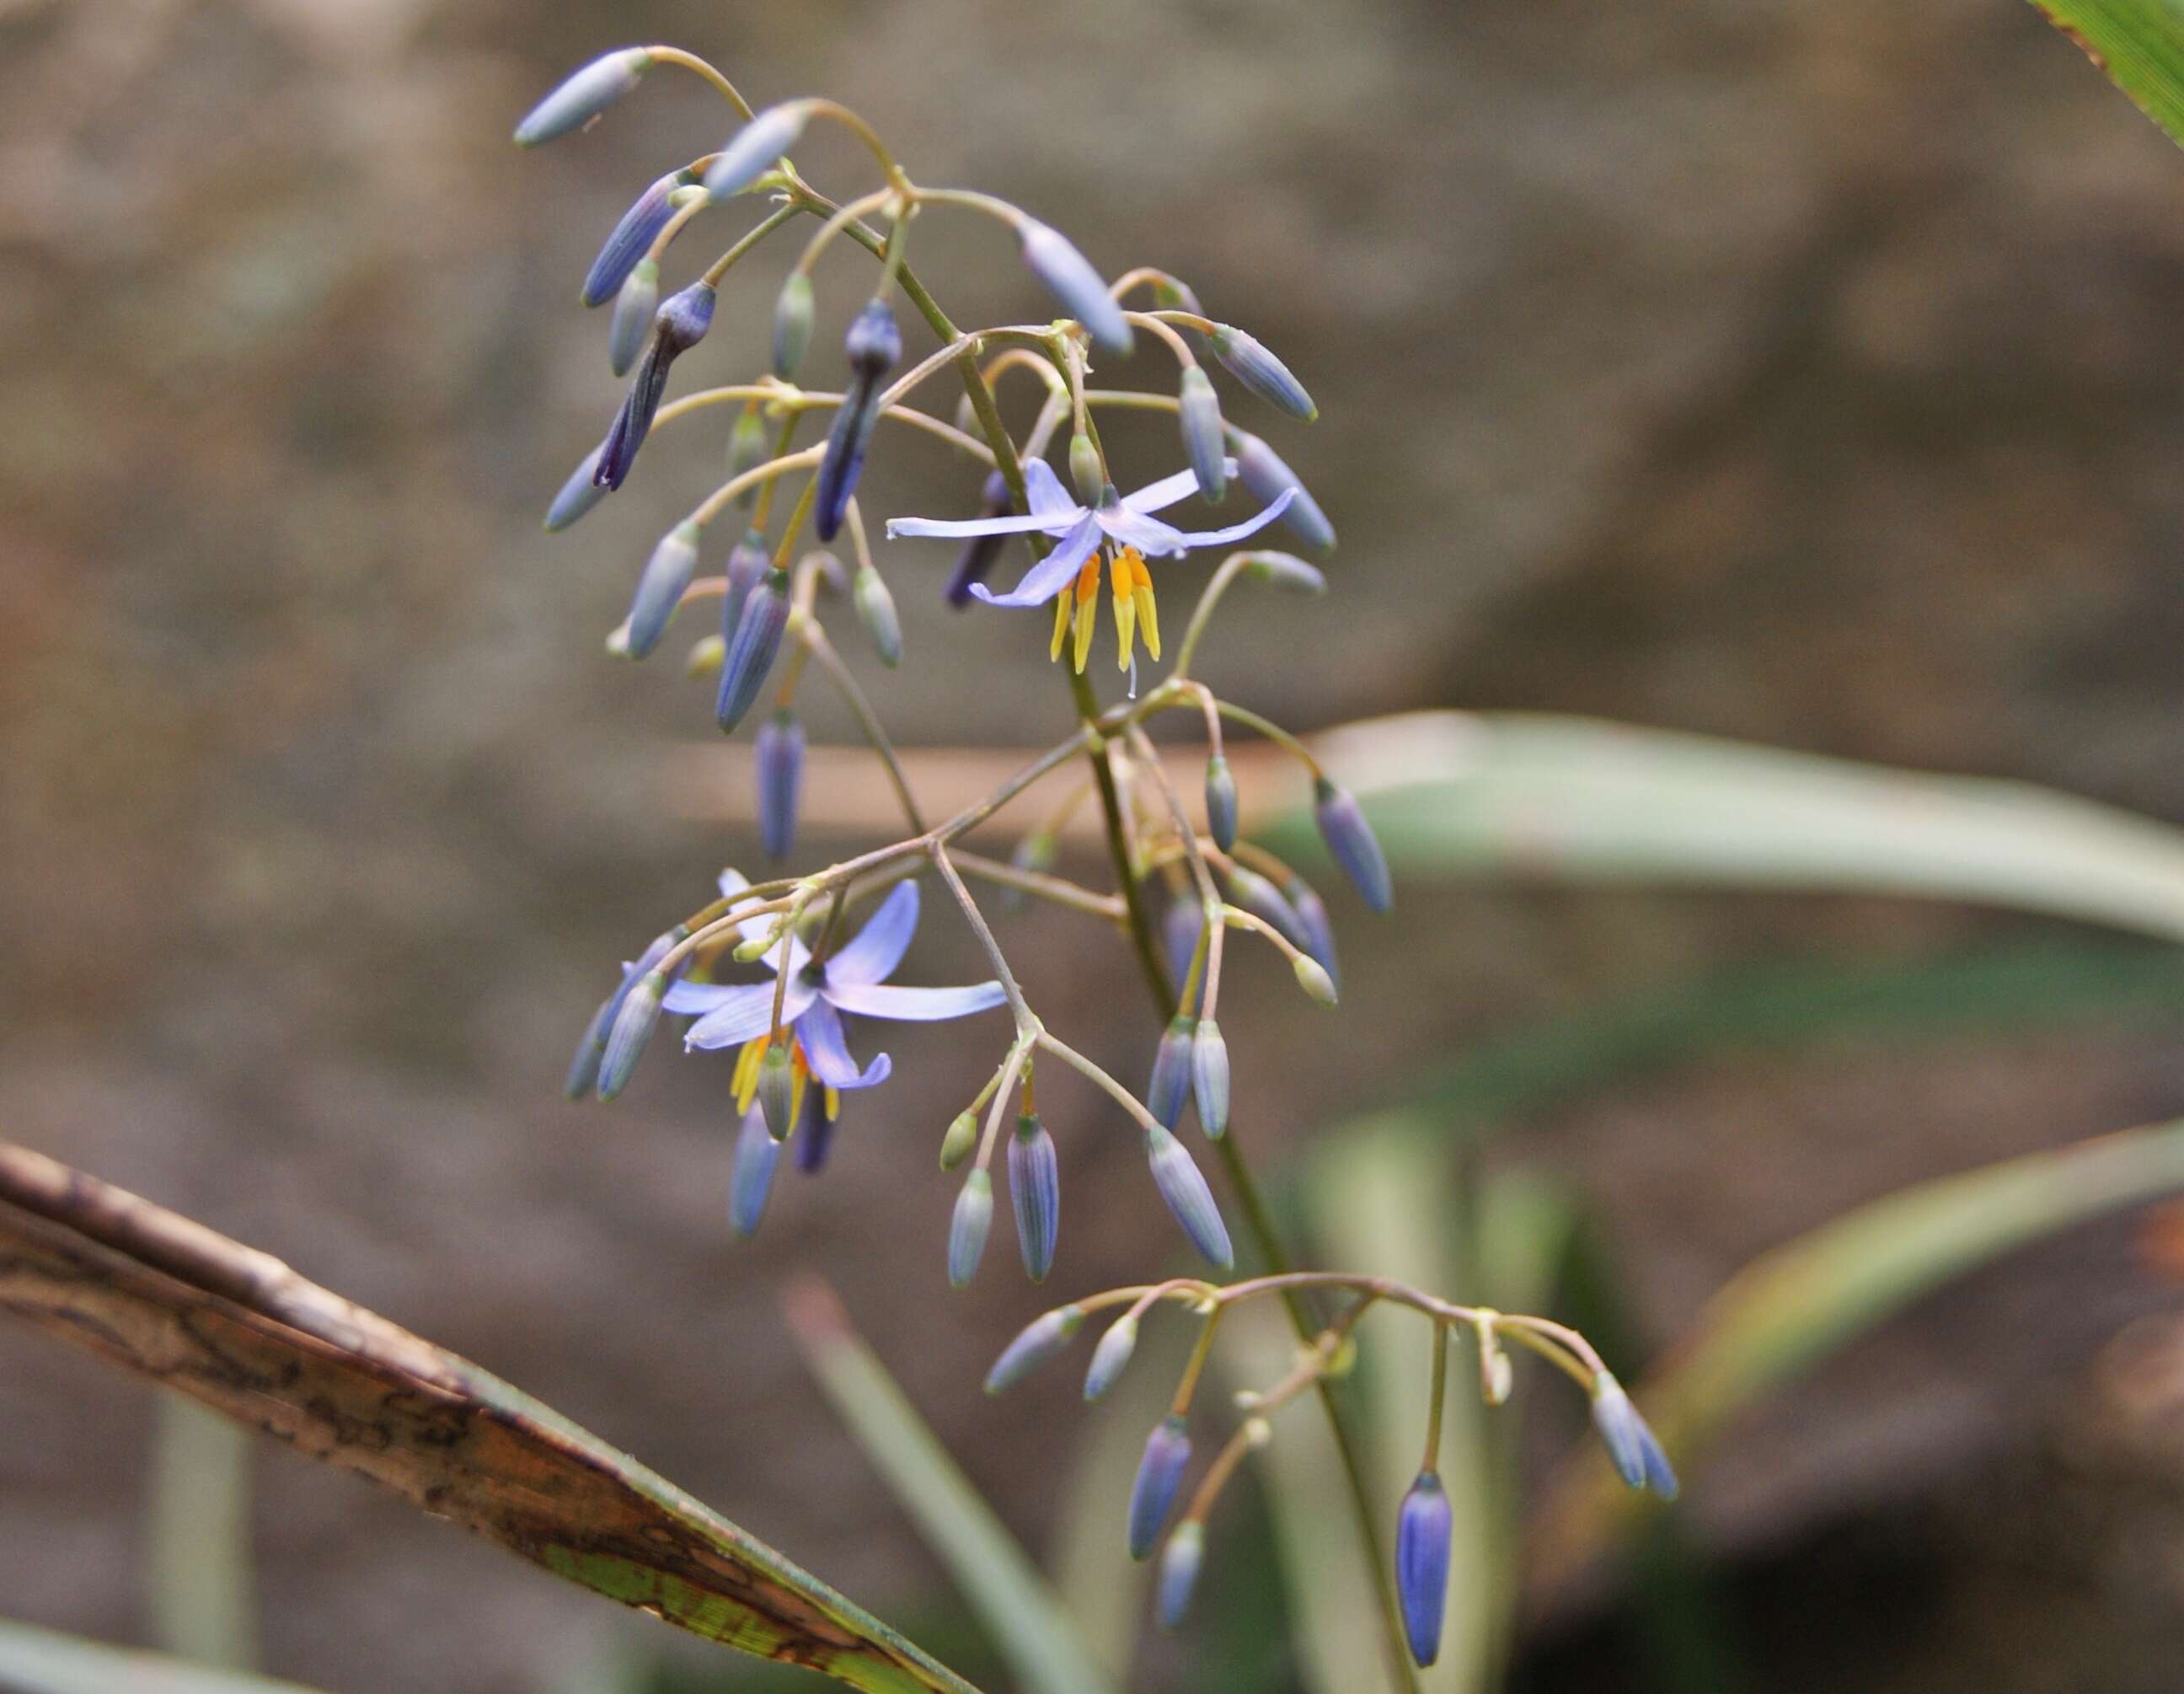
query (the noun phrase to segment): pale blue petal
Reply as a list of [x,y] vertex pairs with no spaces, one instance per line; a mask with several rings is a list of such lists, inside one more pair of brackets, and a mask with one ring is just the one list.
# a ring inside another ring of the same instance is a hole
[[1279,517],[1296,497],[1299,490],[1293,487],[1283,491],[1279,496],[1251,518],[1240,523],[1217,530],[1182,532],[1190,549],[1201,549],[1223,545],[1250,536]]
[[855,984],[829,991],[828,998],[840,1010],[861,1015],[902,1021],[943,1021],[971,1015],[1005,1004],[1006,995],[998,981],[970,986],[950,988],[925,988],[876,984]]
[[847,1047],[844,1032],[838,1017],[824,999],[815,999],[795,1022],[795,1030],[811,1073],[823,1084],[844,1090],[871,1087],[885,1080],[891,1073],[891,1060],[886,1053],[878,1054],[869,1067],[861,1072]]
[[1187,551],[1190,544],[1183,532],[1162,521],[1117,505],[1102,509],[1096,515],[1100,526],[1115,542],[1134,546],[1148,557],[1179,556]]
[[670,984],[663,1001],[664,1011],[681,1015],[702,1016],[717,1009],[733,997],[753,992],[762,992],[770,996],[772,991],[772,984],[694,984],[677,979]]
[[1063,488],[1050,465],[1045,460],[1033,459],[1022,465],[1031,511],[1048,518],[1065,515],[1072,523],[1085,510]]
[[920,893],[916,883],[905,881],[894,887],[857,935],[827,961],[825,991],[831,995],[837,985],[878,984],[890,975],[900,963],[920,919]]
[[[774,984],[752,984],[699,1019],[684,1036],[688,1049],[716,1049],[738,1045],[767,1033],[772,1026]],[[784,1022],[794,1022],[816,998],[816,989],[794,978],[788,984],[781,1012]]]
[[1009,607],[1034,606],[1046,603],[1069,584],[1099,543],[1101,528],[1093,515],[1088,515],[1078,521],[1047,557],[1034,566],[1008,594],[996,595],[983,583],[973,583],[971,593],[988,604]]
[[[770,933],[780,916],[776,912],[738,921],[734,928],[744,941],[758,940]],[[718,883],[723,896],[733,899],[746,891],[751,884],[738,871],[730,868],[722,872]],[[790,937],[788,967],[792,976],[802,971],[811,956],[800,938]],[[779,970],[781,962],[780,950],[777,945],[760,960],[769,969]]]
[[998,516],[958,520],[933,520],[914,517],[890,518],[886,524],[888,538],[928,537],[949,538],[975,537],[1042,531],[1060,534],[1077,515],[1073,510],[1058,514],[1006,514]]
[[[1195,492],[1198,486],[1195,471],[1187,469],[1151,483],[1123,498],[1122,504],[1134,512],[1148,513],[1165,509]],[[1225,476],[1233,479],[1240,474],[1237,461],[1232,458],[1223,460]]]

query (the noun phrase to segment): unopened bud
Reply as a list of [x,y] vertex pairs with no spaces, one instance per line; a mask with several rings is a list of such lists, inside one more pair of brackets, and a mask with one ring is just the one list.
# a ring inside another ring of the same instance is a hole
[[1191,1088],[1191,1052],[1198,1026],[1195,1018],[1180,1013],[1169,1023],[1159,1042],[1145,1099],[1146,1106],[1160,1123],[1170,1129],[1177,1128]]
[[1233,1248],[1219,1210],[1201,1173],[1179,1141],[1167,1129],[1157,1128],[1146,1131],[1145,1143],[1151,1173],[1162,1197],[1181,1229],[1206,1259],[1224,1271],[1234,1266]]
[[763,1110],[755,1105],[743,1117],[737,1142],[732,1186],[731,1223],[735,1234],[747,1239],[755,1234],[767,1201],[780,1149],[766,1125]]
[[[766,460],[769,445],[765,421],[758,409],[750,406],[739,414],[731,432],[727,471],[730,480],[743,476]],[[738,508],[747,510],[755,504],[759,485],[755,482],[744,487],[734,498]]]
[[1322,553],[1334,549],[1336,538],[1334,527],[1297,476],[1260,437],[1232,427],[1229,432],[1240,479],[1254,498],[1264,504],[1271,503],[1290,488],[1297,491],[1279,521],[1308,547]]
[[627,618],[627,654],[632,660],[648,657],[663,638],[694,574],[698,556],[699,527],[694,520],[685,520],[657,543],[640,576]]
[[706,634],[693,644],[684,661],[684,673],[687,677],[698,678],[716,675],[723,665],[726,650],[726,640],[719,632]]
[[1065,1349],[1083,1323],[1085,1314],[1080,1307],[1070,1304],[1044,1313],[1018,1334],[999,1357],[985,1378],[984,1391],[990,1395],[1000,1394],[1051,1360]]
[[1674,1500],[1680,1489],[1677,1479],[1655,1435],[1613,1374],[1603,1370],[1596,1377],[1591,1396],[1592,1419],[1620,1478],[1632,1489],[1651,1489],[1663,1500]]
[[557,532],[571,526],[600,501],[610,491],[597,481],[596,475],[602,449],[594,449],[577,467],[554,499],[543,523],[547,532]]
[[542,144],[583,126],[634,88],[654,62],[650,51],[644,47],[629,47],[604,55],[571,75],[534,106],[516,127],[513,136],[517,145],[526,148]]
[[1026,218],[1019,228],[1022,256],[1028,268],[1070,315],[1082,323],[1100,349],[1122,357],[1131,351],[1134,339],[1128,321],[1109,293],[1105,281],[1088,260],[1061,233],[1035,220]]
[[1007,1166],[1013,1210],[1025,1273],[1034,1283],[1042,1282],[1052,1267],[1058,1231],[1059,1174],[1057,1156],[1053,1139],[1034,1114],[1020,1115],[1008,1146]]
[[1225,367],[1248,389],[1295,417],[1307,422],[1317,419],[1318,409],[1306,391],[1284,364],[1253,337],[1231,326],[1216,325],[1211,337],[1213,352]]
[[1170,1511],[1190,1456],[1191,1446],[1181,1417],[1172,1414],[1155,1428],[1147,1442],[1134,1485],[1128,1515],[1128,1546],[1131,1557],[1140,1560],[1147,1557]]
[[1323,776],[1315,781],[1315,819],[1328,850],[1373,911],[1386,912],[1392,906],[1392,883],[1386,860],[1374,833],[1354,797]]
[[617,292],[610,328],[610,365],[614,376],[627,375],[640,351],[658,307],[659,270],[656,264],[648,257],[637,263]]
[[705,177],[705,187],[712,197],[723,199],[744,191],[761,177],[800,137],[810,115],[811,102],[793,100],[758,113],[726,143]]
[[593,309],[615,298],[634,266],[646,256],[653,242],[666,226],[682,193],[703,192],[690,185],[694,181],[688,170],[668,173],[652,183],[621,217],[595,258],[579,293],[582,304]]
[[769,1043],[760,1062],[757,1096],[769,1136],[777,1143],[786,1140],[794,1126],[794,1075],[788,1040],[777,1038]]
[[1217,396],[1206,372],[1194,365],[1183,370],[1179,393],[1178,416],[1186,460],[1196,477],[1200,491],[1207,501],[1217,504],[1224,499],[1227,488],[1223,428]]
[[1406,1495],[1399,1511],[1396,1551],[1396,1576],[1400,1606],[1411,1653],[1420,1667],[1432,1666],[1440,1651],[1449,1579],[1452,1525],[1451,1504],[1435,1471],[1428,1468],[1419,1474]]
[[1230,1066],[1225,1039],[1213,1018],[1201,1022],[1192,1050],[1191,1075],[1193,1093],[1201,1124],[1208,1138],[1217,1140],[1225,1133],[1228,1118],[1230,1085]]
[[939,1167],[944,1172],[954,1170],[971,1153],[978,1140],[978,1127],[977,1118],[972,1112],[964,1111],[953,1119],[944,1134],[939,1154]]
[[715,289],[701,279],[662,302],[654,316],[652,332],[632,376],[630,388],[601,448],[594,479],[610,488],[618,488],[626,479],[657,415],[672,362],[703,338],[710,326],[716,299]]
[[1202,1561],[1204,1546],[1203,1523],[1193,1518],[1178,1525],[1164,1547],[1156,1584],[1156,1615],[1161,1627],[1168,1630],[1178,1627],[1186,1614]]
[[723,733],[733,733],[755,701],[777,658],[791,612],[790,585],[787,571],[776,568],[746,599],[724,661],[716,702],[716,720]]
[[868,564],[859,566],[852,582],[852,600],[859,619],[883,664],[892,669],[899,664],[903,652],[900,624],[895,602],[883,579],[874,567]]
[[768,857],[777,860],[786,857],[794,844],[798,817],[805,742],[804,731],[791,712],[785,709],[777,711],[758,730],[755,747],[759,821],[762,848]]
[[881,381],[901,356],[901,338],[891,310],[884,301],[876,298],[867,302],[851,324],[844,341],[844,351],[853,376],[837,410],[816,476],[813,519],[816,533],[822,542],[831,541],[838,534],[864,465],[867,447],[878,418],[878,399]]
[[1244,573],[1254,581],[1294,592],[1323,594],[1328,590],[1324,574],[1317,567],[1291,554],[1273,550],[1262,550],[1246,554]]
[[1080,431],[1071,437],[1068,451],[1068,461],[1072,479],[1082,504],[1095,508],[1101,503],[1108,480],[1102,458],[1089,435]]
[[1302,950],[1321,965],[1339,991],[1340,978],[1335,939],[1325,904],[1312,888],[1301,877],[1293,875],[1282,890],[1303,933]]
[[991,1222],[993,1205],[990,1178],[983,1167],[975,1167],[968,1173],[952,1212],[947,1252],[948,1279],[952,1286],[959,1288],[967,1285],[982,1257]]
[[598,1097],[610,1101],[624,1089],[657,1024],[667,984],[666,976],[655,969],[644,974],[626,996],[610,1029],[598,1070]]
[[783,381],[794,381],[808,348],[814,325],[815,308],[813,285],[806,271],[792,270],[777,300],[772,335],[772,372]]
[[1293,963],[1294,972],[1300,986],[1311,997],[1323,1005],[1332,1006],[1338,1003],[1339,995],[1334,981],[1323,967],[1306,955],[1298,954]]
[[1128,1363],[1134,1350],[1138,1332],[1138,1318],[1128,1313],[1108,1327],[1095,1346],[1085,1378],[1084,1394],[1087,1401],[1100,1399],[1108,1390]]
[[1238,830],[1238,792],[1234,777],[1225,755],[1216,753],[1208,759],[1205,774],[1205,805],[1210,836],[1224,853],[1234,850]]

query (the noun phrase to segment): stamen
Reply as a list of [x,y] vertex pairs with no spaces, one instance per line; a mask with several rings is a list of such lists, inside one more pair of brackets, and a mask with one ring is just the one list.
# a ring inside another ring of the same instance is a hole
[[733,1080],[733,1090],[738,1113],[747,1113],[755,1095],[758,1081],[760,1061],[768,1043],[768,1038],[762,1035],[748,1040],[739,1050]]
[[1145,643],[1151,658],[1156,662],[1161,657],[1161,644],[1151,576],[1142,556],[1134,548],[1126,551],[1131,568],[1134,602]]
[[1081,568],[1076,584],[1077,609],[1075,619],[1073,668],[1081,673],[1087,663],[1096,611],[1096,600],[1101,565],[1096,554]]
[[1130,564],[1134,551],[1126,548],[1113,558],[1110,571],[1118,639],[1117,669],[1128,669],[1137,618],[1132,596],[1132,574]]
[[1050,650],[1050,661],[1058,660],[1071,626],[1073,597],[1070,588],[1066,588],[1055,596],[1056,618]]

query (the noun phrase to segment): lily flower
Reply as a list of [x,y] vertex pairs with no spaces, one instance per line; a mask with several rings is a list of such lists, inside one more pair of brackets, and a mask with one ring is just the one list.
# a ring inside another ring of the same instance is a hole
[[[1106,572],[1111,582],[1119,644],[1118,667],[1128,669],[1138,635],[1156,661],[1162,651],[1148,557],[1178,557],[1193,549],[1225,545],[1249,536],[1280,516],[1297,494],[1294,488],[1283,490],[1256,514],[1241,523],[1211,531],[1185,532],[1150,515],[1198,490],[1198,476],[1188,469],[1119,498],[1110,485],[1097,505],[1087,506],[1072,499],[1046,462],[1034,458],[1023,466],[1030,511],[965,520],[889,519],[889,537],[985,537],[1039,532],[1056,539],[1054,549],[1006,593],[995,593],[982,582],[972,582],[969,592],[990,605],[1023,608],[1058,601],[1050,657],[1059,658],[1066,638],[1074,632],[1073,663],[1081,672],[1089,655],[1101,575],[1103,546],[1110,550]],[[1225,464],[1227,476],[1239,474],[1234,460]]]

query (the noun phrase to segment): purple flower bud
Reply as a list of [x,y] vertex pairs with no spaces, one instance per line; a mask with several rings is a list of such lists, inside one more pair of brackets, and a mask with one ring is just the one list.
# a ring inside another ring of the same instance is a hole
[[1440,1652],[1449,1576],[1452,1523],[1451,1506],[1436,1472],[1423,1470],[1406,1495],[1399,1510],[1396,1552],[1397,1589],[1412,1656],[1421,1668],[1434,1664]]
[[749,531],[732,548],[724,567],[725,585],[722,634],[724,641],[732,645],[743,609],[752,590],[766,579],[772,567],[761,536],[755,531]]
[[1141,1560],[1147,1557],[1169,1513],[1190,1457],[1191,1446],[1182,1417],[1172,1414],[1155,1428],[1148,1440],[1133,1487],[1128,1517],[1128,1546],[1131,1558]]
[[947,1273],[951,1286],[961,1288],[968,1284],[982,1257],[990,1224],[993,1206],[990,1178],[983,1167],[974,1167],[969,1173],[953,1209],[948,1243]]
[[1656,1436],[1613,1374],[1604,1371],[1596,1379],[1591,1395],[1591,1418],[1619,1476],[1632,1489],[1650,1488],[1664,1500],[1674,1500],[1679,1491],[1678,1480]]
[[624,1089],[657,1024],[667,983],[666,977],[655,969],[646,972],[627,993],[610,1028],[598,1069],[597,1095],[602,1101],[611,1101]]
[[1021,1252],[1027,1274],[1034,1283],[1042,1282],[1052,1267],[1058,1231],[1059,1178],[1056,1151],[1052,1138],[1035,1115],[1020,1115],[1008,1147],[1007,1165],[1011,1192]]
[[653,332],[637,366],[626,398],[602,445],[594,479],[610,488],[618,488],[626,479],[661,403],[672,361],[702,339],[710,326],[716,298],[714,288],[700,281],[678,292],[662,304],[655,316]]
[[1301,877],[1293,876],[1282,890],[1307,939],[1303,949],[1323,969],[1339,989],[1340,975],[1334,935],[1324,902]]
[[901,341],[893,315],[884,301],[874,298],[858,313],[845,337],[844,351],[852,369],[852,379],[837,410],[817,474],[813,521],[820,540],[831,542],[838,533],[863,468],[866,449],[880,415],[877,403],[882,380],[901,356]]
[[939,1167],[943,1172],[953,1171],[970,1154],[977,1141],[978,1131],[978,1121],[972,1111],[961,1112],[952,1121],[944,1134],[939,1155]]
[[762,1110],[755,1105],[743,1116],[736,1147],[732,1187],[731,1225],[737,1235],[748,1239],[756,1233],[768,1198],[779,1152],[779,1145],[767,1131]]
[[1083,1323],[1084,1313],[1080,1307],[1067,1305],[1045,1312],[1019,1333],[995,1361],[984,1380],[984,1392],[997,1396],[1046,1363],[1064,1350]]
[[1296,914],[1271,880],[1245,866],[1234,864],[1221,872],[1232,903],[1262,919],[1300,950],[1307,950],[1308,936]]
[[1162,1197],[1181,1229],[1204,1257],[1223,1270],[1230,1269],[1234,1263],[1233,1248],[1216,1202],[1203,1176],[1180,1142],[1166,1128],[1148,1130],[1145,1143],[1152,1175]]
[[[741,411],[731,432],[727,471],[731,479],[743,476],[765,461],[768,452],[768,441],[764,419],[755,407]],[[748,510],[755,502],[759,487],[755,482],[745,487],[734,499],[738,508]]]
[[777,300],[772,330],[772,371],[783,382],[794,381],[808,348],[814,325],[815,306],[813,286],[807,272],[797,269],[789,274]]
[[637,358],[658,308],[659,269],[649,258],[641,259],[632,270],[617,293],[610,329],[610,365],[614,376],[627,375]]
[[787,1039],[775,1039],[767,1045],[760,1063],[756,1095],[769,1135],[777,1144],[788,1139],[792,1128],[795,1101],[794,1069]]
[[794,1140],[798,1170],[806,1175],[816,1174],[825,1167],[838,1125],[827,1115],[822,1089],[815,1086],[807,1088],[801,1122]]
[[1185,1616],[1202,1562],[1205,1531],[1201,1522],[1193,1518],[1182,1523],[1170,1536],[1162,1554],[1156,1590],[1156,1616],[1161,1628],[1172,1630],[1178,1627]]
[[566,1095],[572,1101],[593,1091],[610,1031],[632,988],[650,972],[668,950],[688,935],[686,927],[678,925],[655,939],[635,963],[627,967],[617,987],[599,1007],[572,1058],[566,1081]]
[[627,657],[640,660],[655,649],[665,634],[695,572],[699,530],[694,521],[686,520],[657,543],[640,576],[627,618]]
[[1019,228],[1022,256],[1028,268],[1062,306],[1086,328],[1096,346],[1119,357],[1128,354],[1133,346],[1132,331],[1121,309],[1111,297],[1104,279],[1088,260],[1061,233],[1035,220],[1026,218]]
[[1156,1118],[1171,1130],[1178,1127],[1191,1084],[1191,1051],[1197,1026],[1195,1018],[1180,1013],[1171,1021],[1159,1042],[1145,1102]]
[[[1186,982],[1205,921],[1203,908],[1195,898],[1184,898],[1171,902],[1162,918],[1162,941],[1169,967],[1178,985]],[[1179,1008],[1185,1012],[1195,1011],[1195,1006],[1187,1006]]]
[[1252,336],[1228,325],[1217,325],[1210,337],[1216,357],[1248,390],[1302,421],[1316,420],[1318,408],[1285,365]]
[[1323,594],[1328,588],[1323,573],[1317,567],[1290,554],[1269,549],[1247,554],[1245,571],[1253,581],[1295,592]]
[[1210,835],[1224,853],[1232,850],[1236,840],[1238,823],[1238,792],[1233,772],[1225,755],[1217,753],[1209,758],[1205,772],[1205,805]]
[[853,581],[852,600],[861,622],[883,664],[892,669],[899,665],[903,653],[900,618],[893,596],[876,569],[868,564],[859,566]]
[[1329,853],[1372,910],[1383,914],[1392,906],[1392,883],[1387,862],[1375,835],[1353,796],[1323,776],[1315,780],[1315,819]]
[[1238,476],[1249,493],[1262,504],[1275,500],[1284,491],[1294,488],[1297,492],[1279,521],[1309,548],[1323,553],[1333,549],[1336,538],[1332,526],[1298,477],[1260,437],[1231,427],[1228,434],[1239,466]]
[[1071,437],[1067,455],[1072,480],[1082,504],[1096,508],[1104,503],[1108,491],[1108,478],[1101,455],[1088,434],[1079,431]]
[[747,597],[724,660],[716,703],[716,720],[724,733],[733,733],[755,701],[777,655],[792,610],[788,571],[775,568]]
[[1095,1346],[1084,1382],[1084,1396],[1089,1401],[1101,1397],[1118,1377],[1135,1350],[1138,1331],[1138,1319],[1128,1312],[1110,1326]]
[[1193,366],[1184,368],[1181,377],[1178,415],[1186,460],[1195,473],[1201,495],[1210,503],[1220,504],[1226,493],[1226,459],[1223,423],[1217,396],[1209,378],[1201,369]]
[[595,448],[578,465],[557,493],[543,522],[546,532],[557,532],[571,526],[605,497],[609,490],[596,480],[596,473],[603,449]]
[[760,727],[755,738],[755,765],[758,794],[758,816],[763,850],[771,860],[784,859],[794,843],[806,738],[800,725],[788,710],[782,708]]
[[[959,609],[970,603],[972,586],[985,579],[1007,538],[1004,535],[983,535],[968,538],[946,588],[945,597],[950,605]],[[981,516],[989,518],[1005,515],[1011,509],[1011,495],[1006,478],[998,470],[989,474],[983,487]]]
[[1200,1123],[1209,1139],[1217,1140],[1224,1134],[1228,1120],[1230,1087],[1230,1064],[1225,1039],[1213,1018],[1201,1022],[1192,1050],[1191,1077],[1194,1096]]
[[593,261],[579,293],[582,304],[593,309],[614,298],[635,265],[646,255],[652,243],[667,223],[675,208],[670,198],[677,189],[695,183],[694,174],[685,169],[666,174],[652,184],[621,216]]
[[744,191],[764,175],[800,136],[810,116],[810,102],[791,101],[756,114],[723,148],[704,178],[704,186],[713,198],[722,200]]
[[608,53],[582,67],[560,83],[525,116],[514,132],[515,144],[526,148],[539,145],[582,127],[633,89],[654,62],[649,49],[632,47]]

